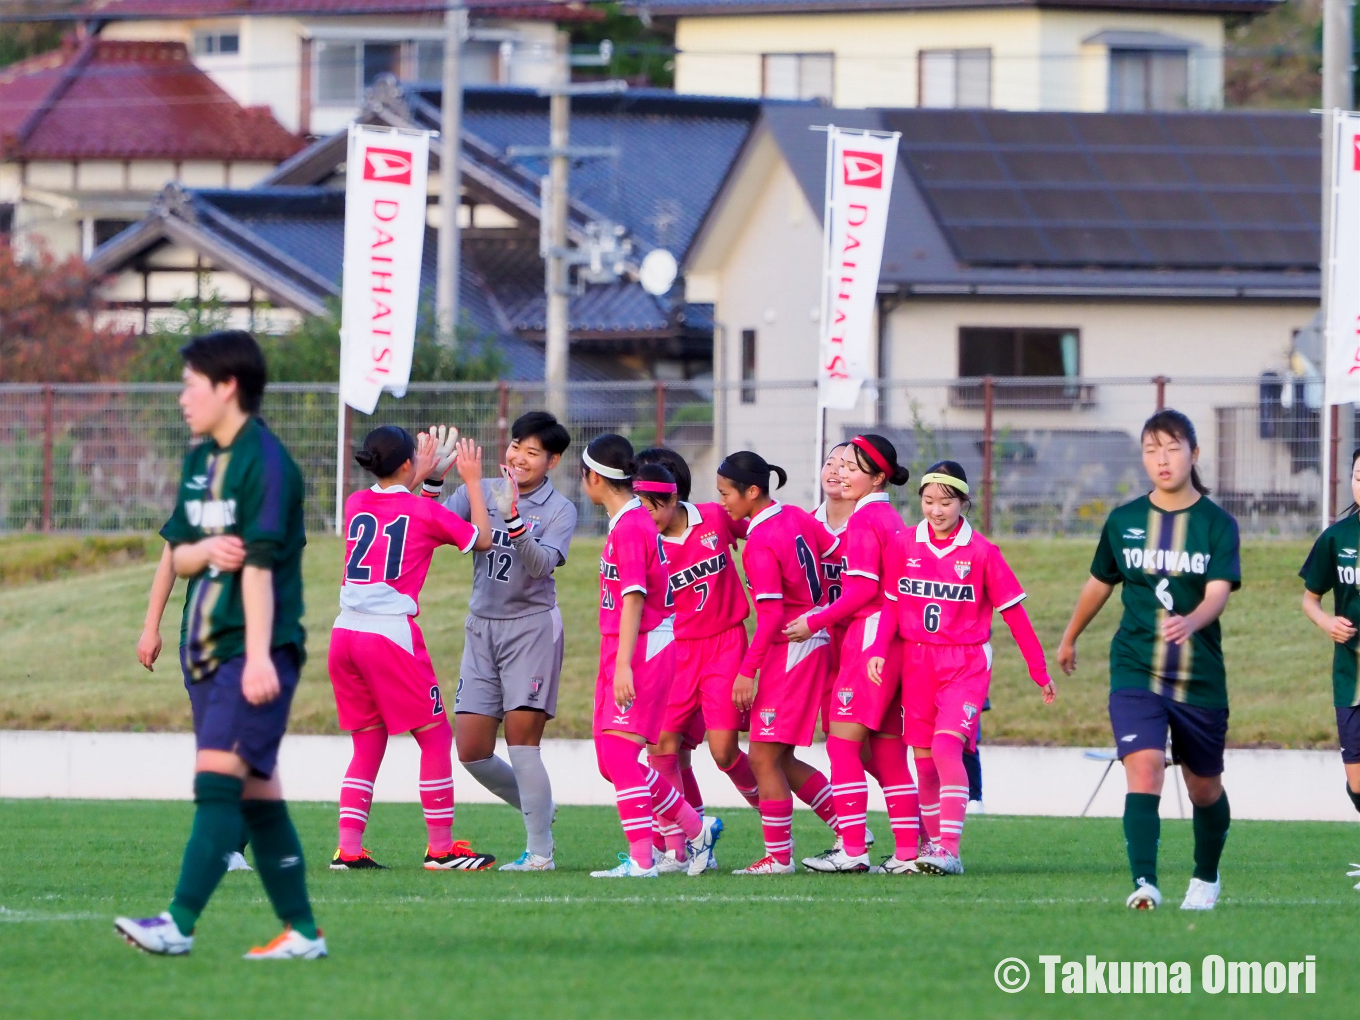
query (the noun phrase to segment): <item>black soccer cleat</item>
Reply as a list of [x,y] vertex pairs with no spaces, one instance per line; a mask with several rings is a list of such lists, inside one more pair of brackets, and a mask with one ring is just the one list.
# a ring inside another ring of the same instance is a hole
[[433,855],[428,847],[424,860],[424,869],[429,870],[450,870],[479,871],[491,868],[495,862],[494,855],[477,853],[472,850],[468,841],[457,841],[448,854]]
[[354,870],[389,870],[385,867],[374,860],[366,849],[361,850],[359,855],[351,856],[343,854],[338,848],[330,864],[330,869],[339,871]]

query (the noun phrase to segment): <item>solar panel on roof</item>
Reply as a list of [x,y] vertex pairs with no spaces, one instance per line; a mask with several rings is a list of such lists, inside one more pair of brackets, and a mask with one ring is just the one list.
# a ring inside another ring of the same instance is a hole
[[1102,114],[1070,115],[1069,120],[1080,141],[1088,145],[1163,146],[1168,142],[1156,117],[1143,114],[1115,114]]
[[1092,182],[1098,180],[1099,176],[1080,151],[1053,150],[1037,151],[1027,149],[1023,151],[1004,151],[1002,158],[1004,165],[1018,181],[1051,183],[1062,182]]
[[913,167],[923,179],[948,182],[1006,181],[1006,174],[994,155],[985,149],[972,149],[966,152],[950,151],[907,151],[907,157]]
[[1119,227],[1062,227],[1047,227],[1044,232],[1054,254],[1054,260],[1074,265],[1096,264],[1113,260],[1127,263],[1143,261],[1146,257],[1134,236],[1129,230]]

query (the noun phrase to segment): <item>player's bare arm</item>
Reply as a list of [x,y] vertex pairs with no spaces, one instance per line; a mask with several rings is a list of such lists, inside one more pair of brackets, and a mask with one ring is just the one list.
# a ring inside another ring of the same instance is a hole
[[1231,591],[1231,582],[1224,580],[1212,580],[1206,583],[1205,597],[1197,608],[1185,616],[1171,615],[1163,622],[1162,629],[1163,637],[1167,642],[1178,645],[1182,644],[1196,632],[1207,626],[1219,617],[1226,608]]
[[1065,675],[1071,675],[1077,667],[1076,643],[1079,637],[1099,613],[1114,591],[1114,587],[1093,577],[1088,577],[1060,643],[1057,655],[1059,665]]
[[491,548],[493,541],[492,527],[481,483],[482,477],[481,463],[482,451],[471,439],[458,440],[455,464],[460,477],[466,487],[471,522],[478,530],[479,534],[473,548],[478,551],[484,551]]
[[639,590],[623,594],[614,680],[614,695],[616,704],[622,711],[635,699],[635,693],[631,665],[639,634],[644,604],[644,596]]
[[1329,636],[1336,644],[1344,644],[1357,634],[1357,628],[1345,617],[1332,615],[1326,612],[1321,603],[1322,596],[1305,590],[1302,601],[1302,610],[1306,616]]
[[274,700],[280,694],[280,685],[276,669],[270,655],[274,610],[273,577],[271,570],[247,565],[242,573],[241,586],[245,621],[246,641],[245,663],[241,681],[243,695],[251,704],[262,705]]
[[162,649],[160,630],[162,618],[176,579],[173,561],[173,550],[167,542],[163,548],[151,589],[142,633],[137,644],[137,656],[140,663],[149,671],[154,671],[154,665]]
[[194,543],[181,544],[175,547],[172,560],[175,574],[180,577],[195,577],[211,567],[221,573],[235,573],[241,569],[245,560],[245,546],[240,537],[233,535],[220,535],[209,537]]

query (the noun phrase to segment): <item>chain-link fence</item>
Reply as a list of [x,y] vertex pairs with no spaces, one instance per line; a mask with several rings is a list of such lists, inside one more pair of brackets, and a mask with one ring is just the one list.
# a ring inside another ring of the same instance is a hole
[[[710,381],[572,384],[567,395],[573,447],[553,481],[581,505],[583,530],[599,530],[602,518],[580,498],[575,452],[596,433],[620,431],[639,448],[661,442],[678,449],[693,465],[696,499],[712,498],[714,470],[722,452],[751,448],[788,470],[791,482],[780,497],[809,506],[819,499],[817,440],[821,428],[825,446],[869,428],[889,436],[917,477],[932,460],[959,460],[975,484],[978,519],[1000,534],[1069,534],[1093,531],[1112,507],[1146,489],[1139,444],[1140,425],[1159,405],[1177,407],[1198,426],[1201,473],[1219,501],[1239,518],[1245,532],[1282,535],[1315,531],[1321,521],[1321,444],[1317,386],[1270,376],[1262,378],[1131,379],[1116,378],[883,380],[851,411],[819,414],[812,381],[715,384]],[[177,385],[6,385],[0,385],[0,530],[124,530],[157,528],[171,509],[188,435],[176,404]],[[501,383],[413,385],[403,400],[384,395],[373,417],[350,413],[347,428],[351,447],[374,425],[396,423],[413,430],[437,423],[455,424],[483,444],[487,471],[495,471],[515,416],[544,404],[544,387]],[[338,414],[334,384],[282,384],[269,387],[262,413],[292,452],[308,481],[308,527],[317,530],[333,526]],[[1332,450],[1349,450],[1358,432],[1353,412],[1338,415]],[[346,492],[369,483],[347,456]],[[1340,462],[1339,504],[1349,504],[1347,457]]]

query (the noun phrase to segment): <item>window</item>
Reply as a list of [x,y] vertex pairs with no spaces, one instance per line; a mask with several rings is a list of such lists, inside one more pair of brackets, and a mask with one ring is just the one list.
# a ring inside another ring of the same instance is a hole
[[990,49],[959,49],[955,50],[921,50],[918,61],[918,106],[934,108],[991,108],[991,69],[992,55]]
[[193,49],[196,55],[234,55],[240,52],[240,40],[239,33],[234,31],[224,32],[195,32],[193,39]]
[[752,329],[746,329],[741,332],[741,378],[742,382],[741,399],[742,404],[754,404],[756,400],[756,392],[754,384],[756,373],[756,331]]
[[441,41],[420,41],[415,44],[416,53],[415,66],[415,76],[417,81],[429,83],[441,82],[443,77],[443,61],[444,47]]
[[401,44],[390,42],[365,42],[362,46],[363,59],[362,64],[362,79],[361,90],[371,86],[381,74],[390,74],[398,78],[402,77],[401,72]]
[[763,74],[762,95],[767,98],[804,100],[817,99],[832,102],[834,89],[834,55],[829,53],[812,54],[763,54]]
[[118,219],[95,219],[93,226],[93,240],[95,247],[100,246],[137,221]]
[[1077,330],[1047,329],[977,328],[964,327],[959,329],[959,376],[964,377],[977,377],[989,375],[1001,377],[1075,377],[1080,374],[1079,355],[1079,334]]
[[1110,48],[1109,53],[1109,111],[1180,110],[1188,106],[1189,53],[1184,50],[1147,50]]
[[0,203],[0,238],[8,235],[13,230],[14,210],[14,204],[10,203]]
[[359,100],[358,64],[362,50],[362,44],[321,41],[317,43],[317,97],[320,102],[351,104]]
[[[436,40],[354,42],[322,39],[316,42],[316,99],[320,104],[353,105],[362,101],[365,90],[382,74],[391,74],[400,80],[440,83],[443,75],[443,43]],[[460,65],[464,81],[477,84],[494,83],[499,79],[498,44],[470,41],[464,44]]]

